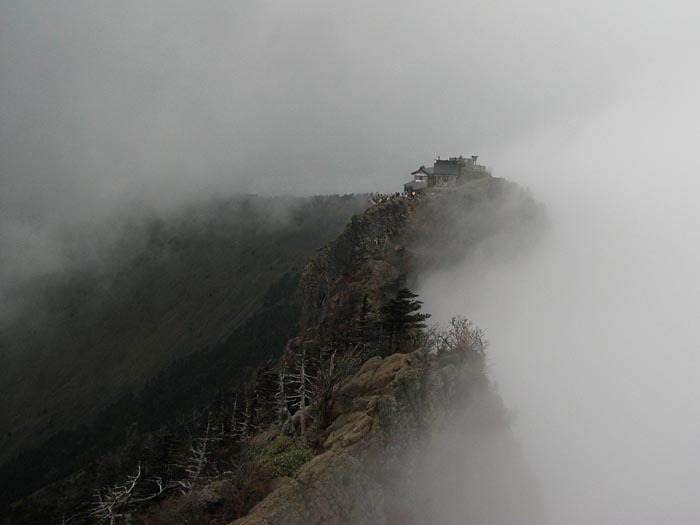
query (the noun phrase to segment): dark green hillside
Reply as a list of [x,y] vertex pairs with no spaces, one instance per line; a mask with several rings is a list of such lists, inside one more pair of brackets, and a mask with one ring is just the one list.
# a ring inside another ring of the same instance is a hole
[[317,248],[338,235],[352,214],[363,207],[366,199],[361,196],[333,196],[302,199],[246,197],[194,207],[166,219],[152,220],[142,228],[145,238],[140,251],[129,256],[113,254],[129,262],[109,274],[84,271],[79,274],[65,275],[42,286],[42,309],[35,305],[0,333],[2,352],[0,371],[0,451],[0,462],[44,442],[57,433],[90,421],[101,409],[130,393],[136,394],[148,381],[171,363],[203,349],[219,347],[262,308],[268,288],[284,276],[299,271]]
[[103,483],[121,469],[131,467],[130,460],[139,461],[143,457],[131,458],[129,452],[143,449],[156,431],[182,436],[182,422],[231,394],[256,367],[280,355],[287,341],[297,332],[301,303],[298,291],[298,274],[285,274],[281,279],[271,285],[265,294],[263,305],[225,340],[212,347],[195,352],[174,362],[148,381],[144,388],[135,394],[129,393],[100,411],[89,422],[71,430],[59,432],[41,445],[23,453],[0,467],[0,508],[40,489],[37,495],[14,506],[12,515],[4,516],[0,511],[0,523],[36,522],[57,514],[57,508],[71,509],[92,500],[92,484]]
[[[50,312],[62,311],[67,328],[72,314],[90,322],[107,315],[102,336],[131,344],[134,332],[145,338],[143,353],[157,349],[158,356],[122,351],[129,359],[131,388],[121,388],[110,401],[69,399],[95,411],[71,428],[67,426],[0,466],[0,520],[7,524],[61,522],[62,516],[72,523],[226,523],[249,512],[254,505],[275,492],[274,478],[281,473],[293,475],[313,453],[324,453],[326,443],[335,435],[334,420],[342,422],[356,404],[337,389],[360,367],[387,359],[387,370],[397,371],[395,363],[415,351],[441,354],[435,344],[458,345],[468,336],[474,340],[463,348],[483,348],[482,333],[465,319],[453,321],[453,336],[422,328],[427,315],[417,310],[421,303],[405,285],[419,281],[424,271],[467,262],[484,251],[501,250],[506,258],[533,241],[542,224],[542,211],[527,193],[503,180],[488,178],[453,190],[416,199],[394,197],[349,218],[352,211],[364,205],[361,198],[328,197],[301,201],[248,199],[189,212],[148,226],[147,246],[109,279],[86,276],[46,292]],[[118,381],[126,368],[104,350],[118,347],[88,334],[103,345],[99,358],[84,359],[83,388],[98,392],[100,377]],[[361,429],[382,428],[378,423],[356,425],[351,417],[347,444],[355,443]],[[330,481],[341,490],[338,502],[364,496],[349,493],[343,480]],[[315,240],[343,232],[318,251]],[[150,357],[160,358],[161,368],[147,375]],[[120,486],[132,476],[134,493],[122,494]],[[104,510],[115,519],[95,519]],[[405,430],[383,434],[400,436],[405,443]],[[90,338],[77,330],[76,342]],[[144,378],[139,384],[131,377],[137,372]],[[31,339],[28,321],[23,333]],[[95,490],[108,499],[97,501]],[[409,416],[413,424],[423,418]]]

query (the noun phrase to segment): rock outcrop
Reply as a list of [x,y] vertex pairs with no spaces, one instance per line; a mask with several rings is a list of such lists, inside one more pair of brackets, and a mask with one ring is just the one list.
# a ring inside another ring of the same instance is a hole
[[371,207],[363,213],[355,215],[340,236],[321,250],[306,266],[301,278],[300,287],[302,295],[301,338],[313,337],[329,340],[340,337],[350,329],[353,320],[357,318],[365,298],[372,304],[380,302],[380,295],[385,285],[408,269],[403,246],[407,233],[411,231],[416,202],[409,199],[395,198],[383,204]]
[[[435,355],[421,349],[406,353],[372,357],[334,393],[330,426],[323,428],[324,441],[321,453],[300,468],[296,476],[276,479],[273,490],[244,517],[233,522],[237,525],[268,525],[357,524],[370,525],[424,523],[454,523],[452,515],[466,512],[461,507],[451,508],[440,521],[441,509],[435,507],[425,490],[425,472],[432,472],[432,463],[449,465],[451,459],[444,450],[435,451],[436,435],[444,432],[462,435],[476,430],[484,436],[508,435],[508,417],[484,372],[483,353],[460,350]],[[477,244],[504,231],[524,232],[526,222],[539,219],[539,212],[529,195],[508,182],[488,177],[439,196],[429,196],[417,201],[397,197],[353,217],[342,235],[317,253],[305,268],[300,281],[302,308],[299,336],[290,342],[290,353],[304,345],[348,349],[347,341],[357,332],[363,308],[378,309],[386,299],[386,286],[406,274],[414,283],[419,272],[460,263]],[[500,454],[520,459],[508,437]],[[461,485],[464,472],[457,460],[453,477],[455,485]],[[465,410],[473,398],[478,398],[480,408]],[[463,447],[463,437],[456,438],[456,451]]]
[[300,338],[335,342],[353,328],[363,305],[377,308],[382,302],[386,285],[401,275],[408,277],[410,287],[418,281],[423,273],[460,264],[485,240],[508,234],[507,249],[518,248],[517,244],[528,245],[533,233],[540,231],[542,211],[529,194],[516,185],[500,178],[488,177],[471,182],[444,194],[426,196],[419,200],[394,198],[354,216],[340,236],[320,250],[304,269],[300,283],[302,298],[302,313],[300,323]]
[[395,354],[385,358],[372,357],[361,368],[341,389],[333,409],[336,416],[324,445],[325,451],[306,464],[295,477],[279,480],[275,489],[245,517],[235,521],[235,525],[388,524],[397,504],[394,482],[409,474],[416,455],[433,427],[448,418],[449,411],[463,400],[468,383],[461,380],[467,370],[480,370],[480,363],[458,355],[433,356],[420,350],[409,354]]

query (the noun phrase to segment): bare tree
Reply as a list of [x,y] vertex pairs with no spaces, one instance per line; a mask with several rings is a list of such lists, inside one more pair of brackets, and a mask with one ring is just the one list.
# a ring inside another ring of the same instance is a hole
[[243,411],[237,416],[236,413],[236,408],[238,403],[237,398],[234,407],[234,414],[232,417],[232,435],[238,439],[243,440],[247,438],[253,428],[252,419],[252,412],[250,406],[250,400],[246,399]]
[[279,424],[283,426],[288,423],[291,418],[291,414],[289,410],[289,400],[287,390],[287,384],[289,380],[289,375],[287,371],[287,363],[285,358],[278,374],[277,387],[274,397],[275,407]]
[[139,463],[136,473],[127,477],[126,481],[103,489],[95,491],[95,501],[93,506],[93,510],[89,513],[90,517],[94,518],[96,523],[100,525],[105,524],[114,525],[128,514],[129,506],[133,498],[133,493],[142,473],[141,465]]
[[[162,495],[165,491],[175,486],[171,484],[164,484],[162,478],[155,478],[144,482],[155,486],[155,490],[146,491],[146,495],[137,497],[137,486],[142,481],[142,468],[139,462],[136,472],[130,476],[123,482],[95,491],[95,499],[91,511],[87,514],[99,525],[107,524],[113,525],[126,520],[128,516],[138,505],[154,499]],[[63,523],[68,522],[64,517]],[[143,486],[140,492],[144,493]]]
[[238,394],[235,394],[234,401],[229,422],[229,436],[236,439],[240,438],[239,431],[240,424],[240,420],[238,410]]
[[209,463],[209,457],[213,443],[220,440],[221,436],[213,431],[211,420],[211,415],[207,419],[207,425],[205,431],[204,436],[197,438],[191,440],[187,457],[184,463],[177,466],[183,469],[187,475],[186,479],[175,482],[180,486],[183,493],[189,492],[195,486],[200,483],[209,479],[205,477],[205,472]]
[[339,352],[334,349],[323,349],[320,354],[320,359],[313,383],[313,400],[316,410],[319,425],[323,428],[329,423],[331,409],[335,394],[338,389],[343,383],[361,364],[363,355],[363,344],[358,344],[344,352]]
[[297,359],[296,372],[290,375],[291,380],[296,387],[290,396],[290,400],[294,401],[294,406],[299,409],[300,415],[300,426],[301,436],[304,437],[306,432],[306,420],[312,384],[312,378],[309,372],[306,345],[304,345],[301,354],[297,354]]
[[485,331],[477,326],[471,321],[461,316],[452,317],[447,327],[444,328],[437,324],[425,330],[423,334],[423,345],[430,351],[437,353],[460,351],[467,354],[478,355],[483,355],[488,343],[485,336]]

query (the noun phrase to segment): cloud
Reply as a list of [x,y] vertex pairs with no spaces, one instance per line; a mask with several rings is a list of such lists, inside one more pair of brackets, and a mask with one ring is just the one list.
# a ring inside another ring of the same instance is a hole
[[662,67],[623,102],[579,123],[563,122],[520,142],[503,158],[505,171],[512,171],[513,178],[530,185],[535,195],[546,202],[552,228],[545,240],[517,260],[485,256],[451,272],[426,276],[420,290],[427,307],[439,320],[460,311],[488,330],[491,342],[490,371],[507,405],[517,413],[514,427],[526,457],[540,483],[543,500],[553,523],[693,523],[700,511],[692,492],[700,473],[700,458],[694,442],[700,431],[695,373],[700,362],[695,344],[694,321],[700,306],[700,282],[697,275],[700,258],[697,229],[700,216],[695,200],[700,188],[693,138],[698,136],[700,111],[695,95],[699,82],[696,73],[672,62]]
[[4,89],[0,99],[3,192],[2,207],[8,213],[57,221],[103,213],[141,194],[149,203],[167,203],[218,191],[327,192],[394,188],[408,169],[439,154],[486,153],[488,162],[498,163],[507,145],[558,119],[587,116],[623,98],[631,75],[653,68],[681,45],[688,26],[676,3],[659,8],[644,4],[595,2],[583,8],[556,3],[522,4],[515,2],[360,3],[337,5],[308,0],[291,6],[275,2],[213,2],[204,7],[186,2],[126,2],[113,7],[86,2],[37,2],[30,7],[6,1],[2,6],[0,66]]

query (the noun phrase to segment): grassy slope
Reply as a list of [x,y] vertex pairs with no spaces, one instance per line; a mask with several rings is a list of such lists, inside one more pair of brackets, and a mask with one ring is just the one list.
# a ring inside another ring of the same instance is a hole
[[17,452],[42,442],[56,432],[87,421],[101,409],[124,394],[138,390],[151,377],[176,359],[221,342],[261,307],[266,289],[286,272],[299,270],[317,248],[338,235],[351,215],[365,203],[363,197],[330,197],[293,200],[250,198],[214,203],[150,225],[146,248],[129,259],[128,265],[105,277],[71,276],[45,289],[46,316],[30,312],[2,334],[5,352],[0,373],[0,438],[1,462]]

